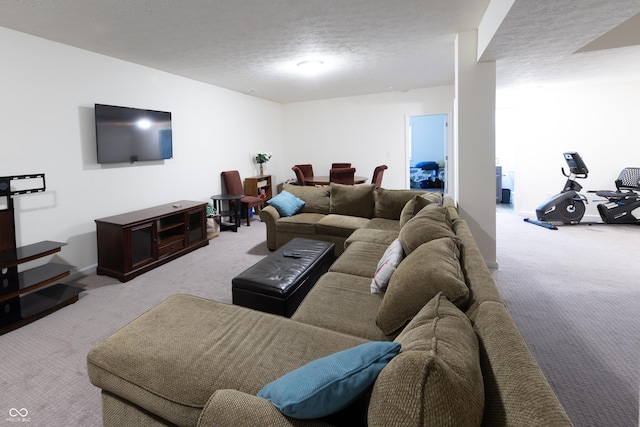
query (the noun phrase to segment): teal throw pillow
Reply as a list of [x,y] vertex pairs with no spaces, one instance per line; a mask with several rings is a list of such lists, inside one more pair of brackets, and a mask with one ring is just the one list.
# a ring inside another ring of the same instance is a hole
[[292,216],[300,211],[305,204],[305,202],[297,197],[291,193],[287,191],[283,191],[271,199],[267,201],[268,204],[276,208],[281,216],[286,217]]
[[301,419],[312,419],[324,417],[339,411],[354,402],[372,386],[380,372],[392,358],[399,353],[401,346],[398,342],[369,342],[313,361],[295,370],[264,386],[257,396],[268,400],[285,415]]

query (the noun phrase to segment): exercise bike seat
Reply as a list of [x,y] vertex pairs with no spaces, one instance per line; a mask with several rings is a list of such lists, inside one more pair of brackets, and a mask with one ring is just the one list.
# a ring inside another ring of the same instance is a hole
[[622,170],[618,178],[615,182],[616,188],[619,190],[627,190],[636,191],[640,190],[640,168],[636,167],[627,167]]
[[636,198],[640,196],[636,193],[631,191],[627,192],[616,191],[604,190],[596,191],[596,195],[602,197],[606,198],[609,200],[620,200],[625,199],[630,197]]
[[615,182],[617,191],[596,191],[596,194],[601,197],[605,197],[608,201],[607,203],[601,203],[596,206],[603,221],[608,224],[623,224],[640,223],[640,192],[640,168],[624,168]]

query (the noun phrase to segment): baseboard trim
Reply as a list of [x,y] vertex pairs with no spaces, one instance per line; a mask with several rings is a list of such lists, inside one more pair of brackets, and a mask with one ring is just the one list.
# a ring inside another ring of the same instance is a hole
[[65,281],[69,282],[76,281],[86,276],[96,273],[97,266],[97,262],[96,264],[91,265],[79,270],[77,270],[72,273],[67,277]]

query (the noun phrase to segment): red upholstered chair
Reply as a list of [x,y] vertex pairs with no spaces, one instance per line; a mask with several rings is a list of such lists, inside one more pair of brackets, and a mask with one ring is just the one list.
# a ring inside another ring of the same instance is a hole
[[373,173],[372,182],[375,186],[377,188],[381,187],[382,180],[384,172],[389,167],[386,165],[380,165],[375,168]]
[[314,173],[312,164],[297,164],[293,166],[296,167],[300,169],[304,177],[307,178],[314,176]]
[[[244,188],[238,170],[232,170],[230,171],[225,171],[221,173],[226,188],[227,194],[244,194]],[[249,209],[256,207],[261,210],[265,205],[265,200],[256,196],[245,196],[240,200],[241,206],[241,210],[246,216],[247,222],[247,226],[250,226],[250,218]],[[232,208],[235,201],[230,201],[231,206]]]
[[354,185],[355,168],[331,168],[330,171],[330,182],[334,182],[336,183],[343,184]]
[[302,186],[306,185],[305,182],[305,177],[302,171],[299,167],[295,166],[291,168],[295,173],[297,179],[298,185]]
[[331,169],[343,168],[351,168],[351,163],[332,163]]

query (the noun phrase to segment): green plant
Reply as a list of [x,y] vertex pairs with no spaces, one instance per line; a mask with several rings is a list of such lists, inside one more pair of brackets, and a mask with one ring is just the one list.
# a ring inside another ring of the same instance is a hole
[[273,155],[269,152],[259,152],[255,155],[254,159],[256,163],[261,164],[266,163],[272,156]]

